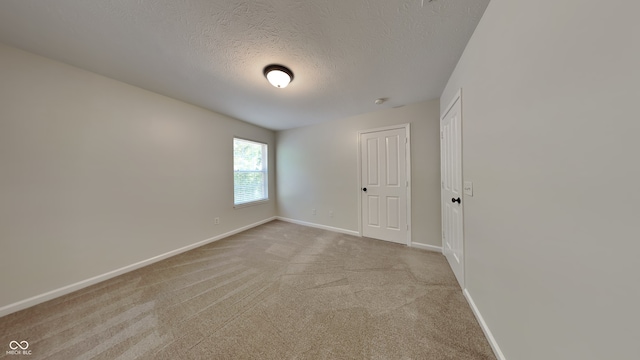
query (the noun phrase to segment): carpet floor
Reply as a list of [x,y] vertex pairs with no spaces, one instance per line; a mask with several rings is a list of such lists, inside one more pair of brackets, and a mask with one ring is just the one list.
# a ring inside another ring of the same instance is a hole
[[278,221],[274,221],[255,228],[16,313],[0,318],[1,360],[19,357],[5,353],[11,340],[29,341],[30,359],[435,359],[495,359],[490,347],[471,311],[444,257],[440,254],[377,240],[356,237]]

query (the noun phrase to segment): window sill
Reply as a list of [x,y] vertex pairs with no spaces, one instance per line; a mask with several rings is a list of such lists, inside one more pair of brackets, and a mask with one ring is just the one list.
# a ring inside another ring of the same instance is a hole
[[234,204],[234,209],[242,208],[247,207],[264,204],[269,202],[269,199],[264,199],[266,200],[261,200],[250,202],[238,204]]

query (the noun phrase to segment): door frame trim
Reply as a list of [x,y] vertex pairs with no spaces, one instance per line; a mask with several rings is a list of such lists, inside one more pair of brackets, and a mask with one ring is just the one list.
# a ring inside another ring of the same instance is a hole
[[406,162],[406,176],[408,184],[406,189],[407,223],[408,227],[407,232],[407,237],[405,245],[410,246],[412,245],[411,200],[411,189],[412,185],[411,176],[411,150],[410,123],[403,124],[400,124],[357,131],[357,174],[358,188],[357,192],[358,208],[358,232],[360,237],[363,237],[362,211],[362,194],[361,187],[362,183],[361,172],[362,159],[361,142],[361,136],[362,134],[399,129],[405,129],[405,134],[407,141],[405,146]]
[[440,118],[440,122],[442,122],[446,116],[455,104],[455,103],[459,98],[461,101],[461,105],[462,105],[462,101],[461,99],[462,95],[462,89],[459,89],[454,95],[449,103],[445,109],[441,114]]
[[[458,100],[460,103],[460,152],[459,156],[460,162],[460,173],[462,185],[464,185],[463,147],[464,149],[463,138],[463,123],[464,119],[463,114],[462,89],[460,87],[450,101],[445,109],[441,114],[440,119],[440,132],[442,132],[442,123]],[[466,280],[467,256],[465,236],[465,207],[464,205],[465,201],[464,190],[460,195],[463,200],[463,204],[461,209],[462,219],[461,239],[463,252],[462,281],[461,287],[465,291],[467,282]],[[444,234],[444,216],[442,216],[443,203],[442,192],[443,191],[442,184],[442,160],[441,163],[441,216],[442,220],[441,227],[441,239],[443,255],[445,250],[445,244],[443,236]],[[440,140],[441,152],[442,157],[442,140]]]

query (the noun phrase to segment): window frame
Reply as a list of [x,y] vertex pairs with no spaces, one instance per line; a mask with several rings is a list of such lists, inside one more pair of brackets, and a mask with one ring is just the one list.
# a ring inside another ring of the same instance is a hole
[[264,189],[265,197],[261,199],[244,202],[236,204],[235,192],[236,188],[235,176],[236,172],[235,165],[235,150],[232,151],[232,162],[233,170],[232,168],[233,184],[233,208],[240,208],[257,205],[269,202],[270,198],[269,195],[269,152],[268,150],[269,144],[265,142],[259,141],[238,136],[233,136],[232,147],[235,149],[235,141],[238,140],[256,144],[262,146],[262,152],[263,160],[261,173],[262,171],[264,174]]

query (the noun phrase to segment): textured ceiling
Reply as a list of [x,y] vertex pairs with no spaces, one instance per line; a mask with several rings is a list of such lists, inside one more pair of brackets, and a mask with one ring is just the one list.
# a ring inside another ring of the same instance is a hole
[[[485,0],[282,0],[49,0],[0,0],[0,41],[72,65],[274,130],[287,129],[345,117],[389,107],[438,98],[489,1]],[[275,89],[262,76],[262,69],[271,62],[289,66],[295,74],[295,80],[285,89]],[[374,100],[381,97],[390,99],[382,105],[375,105]]]

